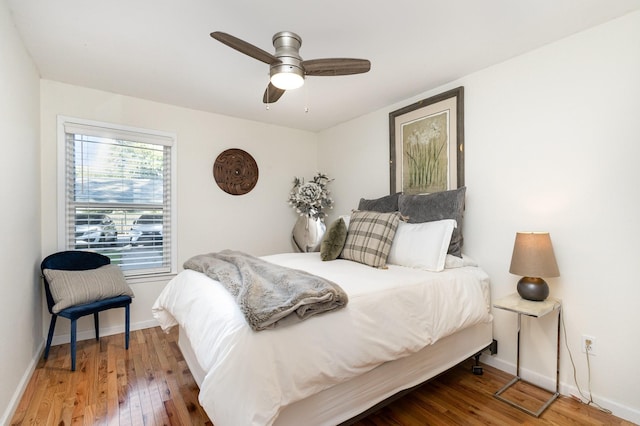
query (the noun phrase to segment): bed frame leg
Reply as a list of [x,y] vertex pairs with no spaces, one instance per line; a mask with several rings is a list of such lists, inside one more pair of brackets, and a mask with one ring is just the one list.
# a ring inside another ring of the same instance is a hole
[[475,375],[482,375],[483,373],[483,367],[479,365],[479,361],[481,353],[476,353],[478,354],[474,355],[475,360],[475,364],[472,367],[472,373]]
[[490,354],[492,355],[496,355],[498,352],[498,341],[494,339],[493,339],[491,344],[489,346]]
[[497,340],[493,339],[490,345],[489,345],[481,351],[477,353],[473,356],[475,360],[475,364],[472,367],[472,373],[476,375],[483,375],[483,368],[480,364],[480,357],[483,351],[489,349],[492,356],[498,353],[498,344]]

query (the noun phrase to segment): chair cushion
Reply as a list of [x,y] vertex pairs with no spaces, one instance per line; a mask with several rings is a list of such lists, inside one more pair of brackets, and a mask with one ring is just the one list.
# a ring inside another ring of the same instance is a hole
[[71,306],[59,311],[56,315],[72,320],[77,319],[83,316],[114,308],[121,308],[131,304],[132,300],[131,296],[123,295],[97,301],[85,304]]
[[93,302],[123,295],[134,297],[133,292],[126,281],[119,266],[109,264],[95,269],[76,271],[49,269],[44,269],[43,272],[48,283],[55,304],[52,308],[53,314],[71,306]]

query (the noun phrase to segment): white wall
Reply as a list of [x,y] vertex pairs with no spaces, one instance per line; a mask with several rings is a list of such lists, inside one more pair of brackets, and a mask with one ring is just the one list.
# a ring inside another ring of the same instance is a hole
[[0,143],[3,153],[0,157],[0,182],[2,205],[0,209],[0,223],[3,229],[3,241],[0,247],[0,268],[2,275],[0,282],[0,329],[0,413],[0,424],[7,422],[12,410],[34,367],[34,362],[42,347],[42,332],[40,311],[35,308],[41,304],[40,282],[38,276],[38,267],[40,259],[40,185],[39,120],[39,78],[36,68],[24,48],[12,21],[5,1],[0,1]]
[[[294,175],[311,177],[316,171],[317,134],[177,107],[46,80],[41,80],[41,112],[42,156],[53,160],[56,156],[56,115],[63,115],[177,133],[177,232],[178,266],[193,255],[231,248],[259,255],[291,251],[290,233],[296,218],[295,212],[288,206],[287,199]],[[220,190],[213,178],[212,167],[217,156],[227,148],[239,148],[251,153],[259,166],[259,179],[255,188],[244,196],[232,196]],[[56,211],[57,199],[55,161],[43,161],[42,174],[42,205],[47,206],[42,233],[43,254],[57,251]],[[158,281],[131,284],[136,295],[131,310],[132,329],[157,325],[151,314],[151,307],[167,280]],[[123,314],[121,310],[101,314],[101,325],[107,333],[123,332]],[[68,341],[68,321],[58,321],[54,344]],[[82,318],[78,324],[79,338],[92,337],[90,318]],[[44,321],[49,321],[46,313]]]
[[[598,353],[591,361],[593,398],[623,417],[640,424],[639,365],[634,357],[640,348],[637,327],[640,317],[636,302],[640,295],[637,271],[640,194],[632,185],[640,181],[640,169],[634,166],[639,153],[640,112],[640,12],[630,15],[469,76],[316,135],[48,81],[41,82],[12,25],[5,3],[0,1],[0,135],[6,154],[0,161],[3,200],[11,200],[12,209],[0,209],[0,223],[8,224],[0,260],[5,275],[0,285],[11,298],[0,299],[0,335],[7,344],[0,349],[0,411],[3,424],[41,350],[48,316],[41,318],[41,286],[36,269],[42,256],[56,250],[56,207],[55,120],[59,114],[178,133],[178,264],[197,253],[235,247],[258,255],[289,250],[289,234],[296,217],[285,201],[294,175],[309,177],[319,169],[337,178],[331,187],[336,203],[332,218],[357,206],[358,198],[388,195],[388,112],[459,85],[465,85],[467,210],[465,228],[465,250],[491,274],[494,298],[513,292],[517,278],[507,272],[515,231],[533,229],[550,230],[562,276],[550,281],[552,295],[563,299],[569,347],[576,361],[581,387],[586,388],[587,369],[578,345],[581,333],[596,336]],[[234,197],[219,191],[210,172],[214,159],[224,148],[244,148],[256,158],[261,172],[257,187],[246,196]],[[546,383],[552,379],[553,323],[545,319],[535,322],[525,321],[523,366],[530,378]],[[515,317],[511,314],[495,310],[495,336],[500,342],[500,354],[486,361],[511,370],[515,359]],[[165,282],[134,284],[133,324],[151,324],[150,307]],[[564,393],[575,392],[567,349],[562,347],[561,383]],[[122,315],[111,315],[101,321],[103,326],[118,331],[122,326]],[[69,331],[62,321],[57,337]],[[92,325],[80,322],[81,335]]]
[[[356,207],[360,197],[375,197],[389,194],[389,156],[388,113],[413,102],[461,85],[465,87],[465,103],[467,207],[465,217],[465,252],[475,258],[491,276],[494,299],[514,292],[517,277],[507,273],[516,230],[543,230],[550,231],[562,277],[549,280],[552,296],[563,299],[568,345],[575,360],[581,389],[587,390],[587,366],[579,345],[582,333],[597,337],[597,355],[591,358],[591,386],[595,401],[613,410],[615,414],[640,424],[640,364],[636,358],[640,347],[639,273],[640,193],[636,187],[640,180],[640,142],[640,49],[640,11],[429,91],[321,133],[318,166],[337,178],[333,188],[338,215]],[[554,376],[555,324],[551,317],[523,322],[522,368],[527,379],[550,386]],[[515,314],[495,310],[494,336],[499,340],[499,355],[486,361],[511,372],[515,370]],[[561,393],[576,393],[572,368],[564,342],[561,353]]]

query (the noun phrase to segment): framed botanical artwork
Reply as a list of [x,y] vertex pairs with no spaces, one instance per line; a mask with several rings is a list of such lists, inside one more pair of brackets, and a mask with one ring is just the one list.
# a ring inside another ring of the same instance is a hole
[[464,87],[459,87],[420,101],[395,111],[389,113],[390,147],[390,194],[401,192],[408,194],[431,193],[458,188],[464,186]]

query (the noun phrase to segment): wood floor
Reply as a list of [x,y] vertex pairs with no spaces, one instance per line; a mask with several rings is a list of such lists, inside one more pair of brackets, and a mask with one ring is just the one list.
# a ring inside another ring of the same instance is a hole
[[[69,344],[52,347],[49,359],[38,364],[12,420],[11,425],[213,425],[197,401],[198,389],[177,345],[177,333],[164,334],[158,327],[131,332],[130,350],[124,351],[124,338],[122,334],[104,337],[98,342],[91,340],[77,342],[77,372],[70,372]],[[569,398],[562,397],[556,401],[537,419],[492,397],[493,393],[510,380],[511,376],[485,365],[483,376],[470,374],[470,362],[451,370],[354,424],[360,426],[486,425],[633,425]],[[547,398],[550,394],[520,383],[507,391],[504,395],[532,406]]]

